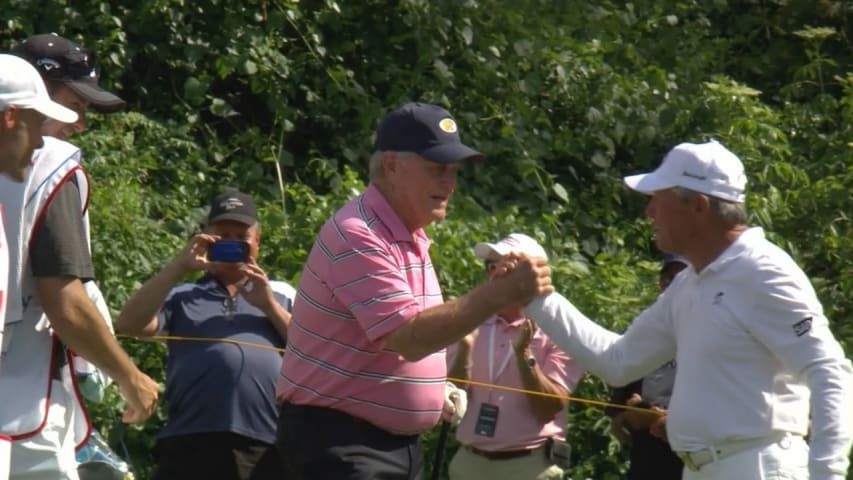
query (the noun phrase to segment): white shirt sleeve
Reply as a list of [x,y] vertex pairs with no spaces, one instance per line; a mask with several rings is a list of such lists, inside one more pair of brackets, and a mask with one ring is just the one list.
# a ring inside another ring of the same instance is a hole
[[612,385],[621,386],[640,378],[674,357],[675,345],[671,321],[666,312],[667,303],[662,296],[650,307],[634,319],[624,336],[614,333],[592,322],[564,297],[556,292],[536,299],[525,307],[525,314],[536,322],[554,343],[585,368]]
[[273,292],[276,300],[286,311],[291,312],[296,295],[296,290],[288,283],[281,281],[269,281],[270,287]]
[[796,265],[780,265],[759,260],[755,275],[748,284],[755,286],[755,302],[750,314],[744,320],[745,326],[755,338],[769,349],[782,363],[787,370],[803,379],[809,388],[812,423],[810,435],[810,476],[811,480],[845,479],[849,462],[848,455],[853,435],[853,368],[829,328],[829,324],[809,280]]

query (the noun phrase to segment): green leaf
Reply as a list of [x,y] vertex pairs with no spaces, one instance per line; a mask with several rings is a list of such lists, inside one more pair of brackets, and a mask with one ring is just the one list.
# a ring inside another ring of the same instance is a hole
[[553,183],[552,189],[555,195],[561,200],[565,203],[569,203],[569,198],[568,194],[566,190],[562,185],[558,183]]
[[466,26],[461,30],[461,34],[463,38],[465,45],[469,45],[472,43],[473,37],[473,31],[470,26]]
[[245,60],[242,65],[243,72],[248,75],[252,75],[256,74],[258,70],[257,66],[253,61],[249,60]]

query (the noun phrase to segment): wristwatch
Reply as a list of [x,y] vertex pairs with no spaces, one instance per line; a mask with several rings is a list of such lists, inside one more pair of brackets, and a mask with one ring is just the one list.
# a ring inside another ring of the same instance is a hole
[[525,350],[523,353],[523,360],[528,369],[531,370],[536,366],[536,360],[534,356],[530,350]]

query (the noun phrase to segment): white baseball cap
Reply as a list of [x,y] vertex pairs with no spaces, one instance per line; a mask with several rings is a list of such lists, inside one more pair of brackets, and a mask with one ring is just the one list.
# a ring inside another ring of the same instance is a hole
[[473,249],[476,256],[486,260],[491,259],[496,255],[503,256],[512,253],[524,254],[530,257],[541,257],[547,259],[547,255],[543,247],[534,239],[524,234],[518,233],[512,233],[495,243],[480,242],[476,244]]
[[659,167],[652,172],[624,177],[625,184],[633,190],[647,194],[674,187],[681,187],[732,202],[743,203],[745,199],[745,189],[747,181],[743,166],[739,158],[716,140],[699,144],[689,143],[681,143],[668,152]]
[[53,101],[50,97],[40,74],[29,62],[15,55],[0,54],[0,111],[5,111],[7,107],[14,106],[23,109],[33,109],[49,117],[64,123],[72,123],[77,121],[78,117],[77,113]]

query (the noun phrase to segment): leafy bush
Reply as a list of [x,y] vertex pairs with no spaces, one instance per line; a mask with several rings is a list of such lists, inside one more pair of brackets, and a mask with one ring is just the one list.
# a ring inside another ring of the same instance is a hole
[[[540,239],[552,255],[557,286],[592,317],[619,330],[653,297],[656,256],[642,212],[643,199],[622,188],[621,175],[654,167],[676,142],[716,137],[740,155],[750,173],[750,218],[796,258],[811,275],[837,335],[847,349],[853,341],[853,244],[849,219],[853,142],[853,87],[850,1],[714,2],[667,0],[553,2],[548,0],[383,1],[285,0],[77,0],[6,0],[0,42],[5,45],[33,33],[56,31],[98,51],[104,80],[130,102],[130,112],[106,117],[91,115],[89,131],[78,138],[93,180],[94,255],[100,282],[114,310],[196,230],[208,198],[225,186],[239,187],[260,199],[263,227],[262,260],[272,276],[295,283],[317,228],[344,200],[362,188],[373,128],[382,112],[404,100],[418,99],[444,104],[457,116],[464,140],[488,154],[484,162],[464,168],[448,220],[428,229],[435,241],[432,253],[446,294],[459,294],[478,281],[480,266],[467,249],[477,241],[520,230]],[[609,439],[601,409],[573,402],[569,420],[577,464],[571,478],[616,479],[625,468],[616,445]],[[162,408],[146,426],[126,429],[127,443],[143,479],[150,470],[153,435],[163,422]],[[124,339],[123,344],[145,370],[162,379],[163,345]],[[118,396],[112,391],[106,402],[94,407],[97,424],[106,431],[117,414]],[[576,396],[606,400],[606,387],[590,377],[576,391]],[[434,432],[424,437],[431,450]]]

